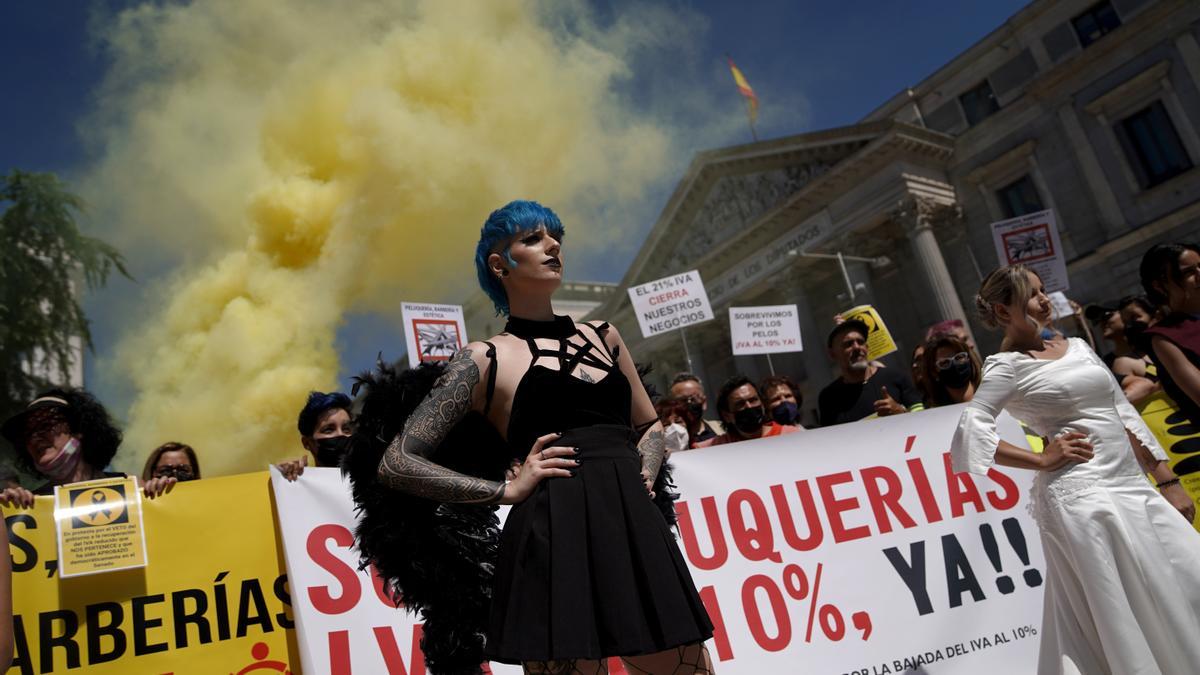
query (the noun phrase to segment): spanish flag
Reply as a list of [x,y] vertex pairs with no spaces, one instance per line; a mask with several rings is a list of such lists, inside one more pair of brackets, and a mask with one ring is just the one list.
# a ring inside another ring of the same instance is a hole
[[728,55],[727,60],[734,80],[739,92],[747,101],[749,114],[752,124],[757,118],[758,100],[756,95],[743,74]]

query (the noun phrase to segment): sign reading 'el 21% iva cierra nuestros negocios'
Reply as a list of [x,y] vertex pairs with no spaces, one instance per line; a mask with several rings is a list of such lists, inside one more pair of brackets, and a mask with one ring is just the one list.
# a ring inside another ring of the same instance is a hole
[[628,292],[643,336],[647,338],[710,320],[714,317],[699,271],[692,270],[628,288]]

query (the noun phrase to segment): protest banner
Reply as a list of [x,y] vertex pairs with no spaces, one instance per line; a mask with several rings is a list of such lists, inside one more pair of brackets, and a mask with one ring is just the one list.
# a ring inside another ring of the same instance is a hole
[[[1200,443],[1200,432],[1179,409],[1177,404],[1164,391],[1158,391],[1140,402],[1137,406],[1139,413],[1168,456],[1168,464],[1179,477],[1181,484],[1196,504],[1200,513],[1200,455],[1196,451]],[[1193,526],[1200,532],[1200,516],[1193,521]]]
[[[1045,567],[1038,530],[1025,510],[1032,473],[998,468],[985,477],[952,473],[947,449],[963,407],[954,406],[737,444],[679,453],[671,456],[682,500],[677,503],[681,546],[716,629],[709,646],[718,673],[818,673],[876,675],[901,672],[999,674],[1036,672]],[[1024,447],[1024,435],[1011,417],[1000,418],[1001,437]]]
[[1053,210],[1047,210],[992,223],[991,227],[998,259],[1002,265],[1025,264],[1039,275],[1047,292],[1069,290],[1069,283],[1065,257]]
[[693,270],[628,288],[628,293],[641,330],[645,338],[711,320],[713,316],[709,300],[699,273]]
[[55,535],[53,497],[38,497],[32,509],[4,509],[13,565],[15,658],[9,674],[86,672],[90,674],[163,673],[188,674],[237,673],[254,666],[269,672],[298,672],[289,594],[271,506],[267,472],[183,483],[156,500],[142,500],[148,565],[144,567],[62,579]]
[[785,305],[749,307],[729,307],[729,315],[732,349],[734,355],[754,355],[802,351],[802,346],[797,305]]
[[872,361],[896,351],[897,347],[890,333],[881,317],[874,307],[870,305],[859,305],[841,313],[842,318],[848,321],[853,319],[863,322],[868,327],[867,344],[867,358]]
[[[342,675],[353,673],[404,673],[408,675],[425,675],[425,662],[418,645],[421,637],[420,618],[393,604],[373,568],[359,570],[359,555],[354,546],[353,530],[356,523],[349,485],[336,468],[307,468],[296,482],[288,482],[272,467],[272,483],[279,514],[279,524],[293,593],[303,672]],[[520,667],[493,664],[492,672],[520,674]]]
[[401,309],[410,366],[414,368],[424,361],[447,361],[468,342],[464,315],[462,306],[455,305],[409,303],[402,303]]

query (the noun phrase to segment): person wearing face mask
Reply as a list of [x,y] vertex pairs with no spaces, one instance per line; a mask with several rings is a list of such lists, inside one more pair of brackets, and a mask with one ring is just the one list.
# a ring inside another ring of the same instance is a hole
[[1143,287],[1149,300],[1165,307],[1169,314],[1141,332],[1149,342],[1150,352],[1163,388],[1192,424],[1200,424],[1200,317],[1200,247],[1190,244],[1157,244],[1148,250],[1141,261],[1140,274]]
[[755,385],[746,376],[736,375],[727,380],[722,386],[718,395],[718,410],[725,425],[725,432],[715,438],[696,443],[696,447],[708,447],[773,436],[794,433],[801,430],[795,426],[778,424],[768,416],[764,403]]
[[152,452],[145,463],[141,479],[146,482],[156,478],[163,478],[172,477],[181,482],[196,480],[201,478],[200,468],[197,456],[193,448],[187,444],[176,442],[169,442],[161,445]]
[[773,376],[763,379],[758,388],[764,398],[767,413],[773,421],[781,425],[794,427],[801,431],[805,428],[800,424],[800,407],[803,400],[799,389],[793,381],[786,376]]
[[722,425],[718,422],[711,421],[704,418],[707,407],[707,399],[702,382],[699,377],[691,373],[684,372],[676,375],[670,387],[670,394],[671,398],[685,402],[688,408],[686,417],[690,441],[694,444],[712,439],[724,432]]
[[[339,392],[326,393],[314,391],[309,394],[306,404],[299,414],[297,426],[301,436],[301,444],[312,456],[317,467],[339,467],[348,447],[353,430],[351,411],[353,401],[346,395]],[[278,467],[288,481],[295,481],[308,465],[308,455],[296,459],[280,463]]]
[[[24,410],[5,421],[0,432],[17,451],[17,459],[30,473],[44,478],[44,483],[33,491],[13,484],[0,492],[0,504],[28,508],[33,506],[35,496],[53,495],[55,486],[108,477],[126,477],[123,473],[105,471],[105,467],[112,461],[122,440],[122,431],[115,426],[104,406],[90,393],[82,389],[55,389],[42,392]],[[146,496],[153,499],[171,490],[177,481],[169,477],[146,481],[141,486]]]
[[827,345],[830,357],[837,363],[841,375],[820,392],[818,399],[819,421],[822,426],[827,426],[857,421],[868,417],[900,414],[924,407],[919,393],[904,369],[882,368],[867,359],[867,337],[870,329],[860,320],[848,320],[836,325],[827,338]]
[[1143,350],[1134,346],[1135,342],[1148,344],[1148,337],[1143,334],[1148,325],[1138,320],[1127,328],[1119,307],[1138,304],[1138,311],[1153,312],[1147,301],[1137,296],[1128,296],[1121,299],[1116,309],[1093,304],[1087,307],[1085,315],[1099,326],[1103,337],[1113,345],[1114,349],[1102,356],[1102,360],[1109,366],[1128,399],[1137,406],[1162,388],[1158,383],[1157,368]]
[[956,404],[971,400],[978,385],[982,368],[975,353],[965,341],[953,334],[936,334],[925,343],[922,360],[922,380],[925,384],[926,395],[925,399],[927,408]]
[[[1200,565],[1200,535],[1189,526],[1196,509],[1166,460],[1166,453],[1121,391],[1110,371],[1085,341],[1077,338],[1042,340],[1040,328],[1051,320],[1051,306],[1040,277],[1021,264],[998,268],[985,278],[975,303],[983,324],[1005,331],[1000,352],[987,358],[979,387],[961,415],[950,448],[953,470],[985,476],[996,464],[1035,472],[1030,493],[1033,517],[1039,528],[1046,560],[1043,619],[1038,673],[1193,673],[1200,660]],[[995,419],[1004,409],[1041,436],[1053,439],[1040,454],[1000,440]]]
[[691,449],[693,441],[689,434],[688,427],[689,403],[668,397],[664,397],[655,403],[655,409],[664,429],[664,441],[665,451],[667,456],[675,452]]

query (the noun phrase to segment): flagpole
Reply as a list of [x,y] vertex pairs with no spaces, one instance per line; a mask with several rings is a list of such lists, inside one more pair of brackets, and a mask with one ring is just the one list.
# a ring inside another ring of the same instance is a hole
[[754,142],[758,142],[758,139],[754,123],[753,113],[751,101],[747,98],[745,101],[747,112],[747,117],[752,136]]

